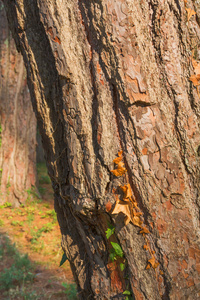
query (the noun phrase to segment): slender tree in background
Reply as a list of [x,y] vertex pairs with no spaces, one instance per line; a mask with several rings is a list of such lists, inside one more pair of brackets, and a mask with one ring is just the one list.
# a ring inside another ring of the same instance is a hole
[[199,177],[200,143],[199,124],[200,104],[198,91],[199,69],[200,9],[198,1],[182,1],[92,0],[54,1],[4,0],[10,27],[18,49],[22,52],[28,75],[28,82],[34,109],[36,113],[48,167],[55,194],[55,205],[62,234],[62,244],[70,263],[78,286],[80,299],[120,299],[120,297],[135,299],[200,299],[199,194]]
[[27,190],[34,186],[36,181],[36,119],[34,115],[31,103],[30,96],[26,82],[26,72],[24,66],[23,58],[21,54],[17,53],[15,43],[11,36],[10,30],[9,30],[5,12],[2,1],[0,1],[0,88],[0,202],[1,204],[7,201],[15,205],[24,202],[27,197]]

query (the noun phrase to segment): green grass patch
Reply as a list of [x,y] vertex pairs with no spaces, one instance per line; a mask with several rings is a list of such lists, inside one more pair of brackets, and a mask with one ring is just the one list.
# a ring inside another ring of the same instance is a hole
[[35,218],[33,214],[29,213],[27,216],[27,222],[29,226],[31,225],[34,220],[34,218]]
[[52,219],[52,222],[55,223],[57,222],[57,215],[54,209],[53,210],[49,210],[45,212],[46,213],[42,215],[41,218],[48,218]]
[[31,233],[32,237],[31,242],[32,244],[36,244],[38,243],[38,239],[42,236],[43,233],[47,233],[52,231],[54,226],[54,224],[50,222],[46,224],[41,228],[36,231],[32,229],[31,228]]
[[77,297],[77,292],[76,285],[74,284],[62,283],[63,287],[65,287],[65,291],[64,291],[67,296],[67,299],[71,300],[75,300],[79,299]]
[[11,208],[12,206],[12,204],[8,202],[6,202],[2,205],[0,205],[0,209],[7,208]]
[[46,188],[39,186],[38,189],[39,193],[43,196],[46,192]]
[[22,226],[25,224],[21,221],[12,221],[11,224],[13,226]]
[[48,174],[46,164],[44,163],[38,163],[37,166],[37,171],[39,179],[39,184],[50,184],[51,182],[50,178]]
[[6,267],[2,273],[1,271],[0,278],[0,290],[9,290],[12,288],[16,288],[16,286],[21,286],[26,282],[32,282],[35,276],[32,272],[33,266],[29,259],[27,254],[23,255],[19,253],[19,252],[16,248],[15,244],[12,244],[8,238],[9,237],[4,237],[4,241],[0,246],[1,260],[5,258],[10,260],[13,261],[11,267],[7,268]]
[[40,197],[40,196],[37,192],[36,188],[33,186],[29,189],[27,190],[26,191],[28,195],[26,202],[26,206],[30,201],[32,204],[33,200],[36,202],[41,200]]
[[41,297],[37,295],[36,291],[31,291],[33,292],[28,291],[23,285],[20,289],[18,286],[14,289],[10,289],[8,294],[9,296],[9,300],[14,299],[12,300],[16,299],[31,300],[36,300],[41,299]]
[[48,203],[44,203],[43,206],[44,207],[48,209],[50,208],[50,205]]
[[39,179],[39,184],[50,184],[51,182],[51,181],[48,175],[41,175]]

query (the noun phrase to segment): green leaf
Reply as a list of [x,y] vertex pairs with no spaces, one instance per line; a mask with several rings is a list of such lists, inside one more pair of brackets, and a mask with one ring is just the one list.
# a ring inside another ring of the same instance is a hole
[[121,271],[124,271],[125,267],[125,264],[121,263],[120,262],[120,267]]
[[114,251],[112,254],[111,252],[109,256],[111,260],[113,263],[115,259],[116,261],[116,253]]
[[60,262],[60,267],[64,264],[67,259],[68,261],[68,259],[65,252],[64,251],[62,258]]
[[131,293],[129,290],[125,290],[123,293],[123,295],[129,295],[130,297]]
[[115,227],[111,224],[108,222],[107,224],[109,229],[114,229]]
[[106,237],[108,240],[113,233],[114,235],[115,228],[114,227],[112,228],[107,228],[106,233]]
[[122,257],[123,257],[123,251],[121,247],[118,243],[111,242],[111,244],[114,249],[117,256]]

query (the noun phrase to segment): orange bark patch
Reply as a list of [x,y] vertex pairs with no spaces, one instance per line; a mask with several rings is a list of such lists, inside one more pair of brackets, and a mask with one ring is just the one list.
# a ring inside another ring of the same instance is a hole
[[124,289],[123,288],[122,277],[121,279],[120,273],[118,269],[117,264],[116,262],[110,262],[107,266],[108,269],[110,273],[111,283],[111,287],[112,291],[123,292]]
[[97,62],[97,67],[96,65],[97,71],[97,72],[99,75],[101,84],[104,85],[104,80],[103,82],[102,75],[101,74],[102,70],[100,66],[99,62]]
[[52,27],[49,27],[47,30],[47,31],[53,40],[53,32]]
[[142,151],[142,153],[143,155],[147,155],[148,149],[146,148],[145,147]]
[[154,227],[154,224],[155,223],[151,222],[149,224],[153,230]]
[[54,55],[57,59],[58,57],[58,53],[57,49],[54,53]]
[[191,247],[189,249],[189,257],[195,259],[195,249]]
[[164,253],[163,258],[165,267],[168,267],[168,259],[166,255]]
[[166,208],[169,212],[170,211],[173,209],[173,206],[171,202],[170,203],[170,199],[169,201],[165,202],[164,206],[166,206]]
[[196,262],[198,265],[200,262],[200,250],[196,248],[190,247],[189,250],[189,257],[197,261]]
[[200,274],[200,264],[197,264],[196,267],[197,272]]
[[90,49],[89,54],[90,60],[91,60],[93,56],[92,49]]
[[179,179],[179,188],[178,192],[181,194],[183,194],[183,193],[185,189],[185,185],[184,181],[183,174],[181,171],[178,175]]
[[110,201],[108,203],[107,201],[106,208],[107,213],[108,212],[112,209],[112,205]]
[[115,195],[116,190],[114,187],[112,190],[113,195],[114,193]]
[[148,103],[149,101],[149,97],[145,94],[138,93],[134,93],[132,89],[131,88],[127,88],[127,92],[131,103],[134,103],[138,101],[144,102]]
[[152,212],[152,216],[154,220],[156,220],[157,216],[155,212]]
[[184,271],[182,271],[183,276],[186,280],[187,279],[189,275]]
[[181,268],[182,269],[186,269],[188,266],[187,262],[184,260],[180,261],[179,260],[179,264]]
[[100,76],[101,72],[101,68],[99,62],[97,62],[97,72]]
[[55,42],[59,44],[61,44],[61,43],[60,39],[56,36],[54,39]]
[[101,143],[102,133],[101,131],[98,131],[97,136],[97,141],[99,145]]
[[167,226],[166,222],[162,219],[158,219],[157,222],[157,227],[160,235],[161,234],[163,233],[166,232],[167,228]]
[[197,129],[197,126],[195,120],[193,116],[190,116],[187,121],[187,123],[184,127],[186,130],[189,138],[192,138],[195,133]]
[[194,286],[194,281],[191,277],[189,280],[188,278],[187,285],[189,287]]
[[61,42],[59,38],[57,36],[54,38],[53,30],[52,27],[49,27],[47,30],[48,33],[53,41],[59,44],[61,44]]
[[135,297],[135,299],[139,300],[143,300],[144,298],[142,294],[134,287],[132,287],[133,293]]

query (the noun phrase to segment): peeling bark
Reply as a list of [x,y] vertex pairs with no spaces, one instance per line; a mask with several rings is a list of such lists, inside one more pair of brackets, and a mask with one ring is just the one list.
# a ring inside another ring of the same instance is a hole
[[1,77],[0,86],[0,126],[1,130],[0,137],[0,203],[10,202],[14,205],[18,205],[26,200],[27,196],[27,190],[36,184],[36,119],[32,108],[29,91],[26,82],[26,73],[22,55],[17,52],[14,41],[9,30],[5,12],[2,1],[0,1],[0,73]]
[[[168,1],[99,0],[53,1],[10,0],[5,2],[9,23],[18,49],[22,52],[27,70],[29,87],[34,108],[38,121],[49,172],[55,193],[55,205],[62,234],[62,243],[70,262],[78,286],[80,299],[120,299],[124,290],[128,289],[132,290],[132,297],[136,299],[196,299],[200,298],[199,195],[199,149],[200,145],[199,122],[200,105],[197,90],[188,79],[192,73],[191,54],[195,46],[198,60],[200,31],[199,26],[200,7],[197,1],[187,1],[187,7],[194,8],[197,13],[188,23],[184,1]],[[158,269],[146,269],[149,253],[143,249],[145,239],[138,228],[131,224],[124,226],[124,215],[114,216],[106,210],[106,204],[110,203],[114,206],[116,196],[121,197],[118,187],[127,183],[130,184],[148,230],[151,247],[155,252],[155,257],[160,263]],[[127,262],[125,273],[109,261],[110,244],[105,235],[108,221],[116,227],[113,240],[121,245]],[[128,175],[117,178],[110,172],[114,167],[112,162],[121,149]]]

